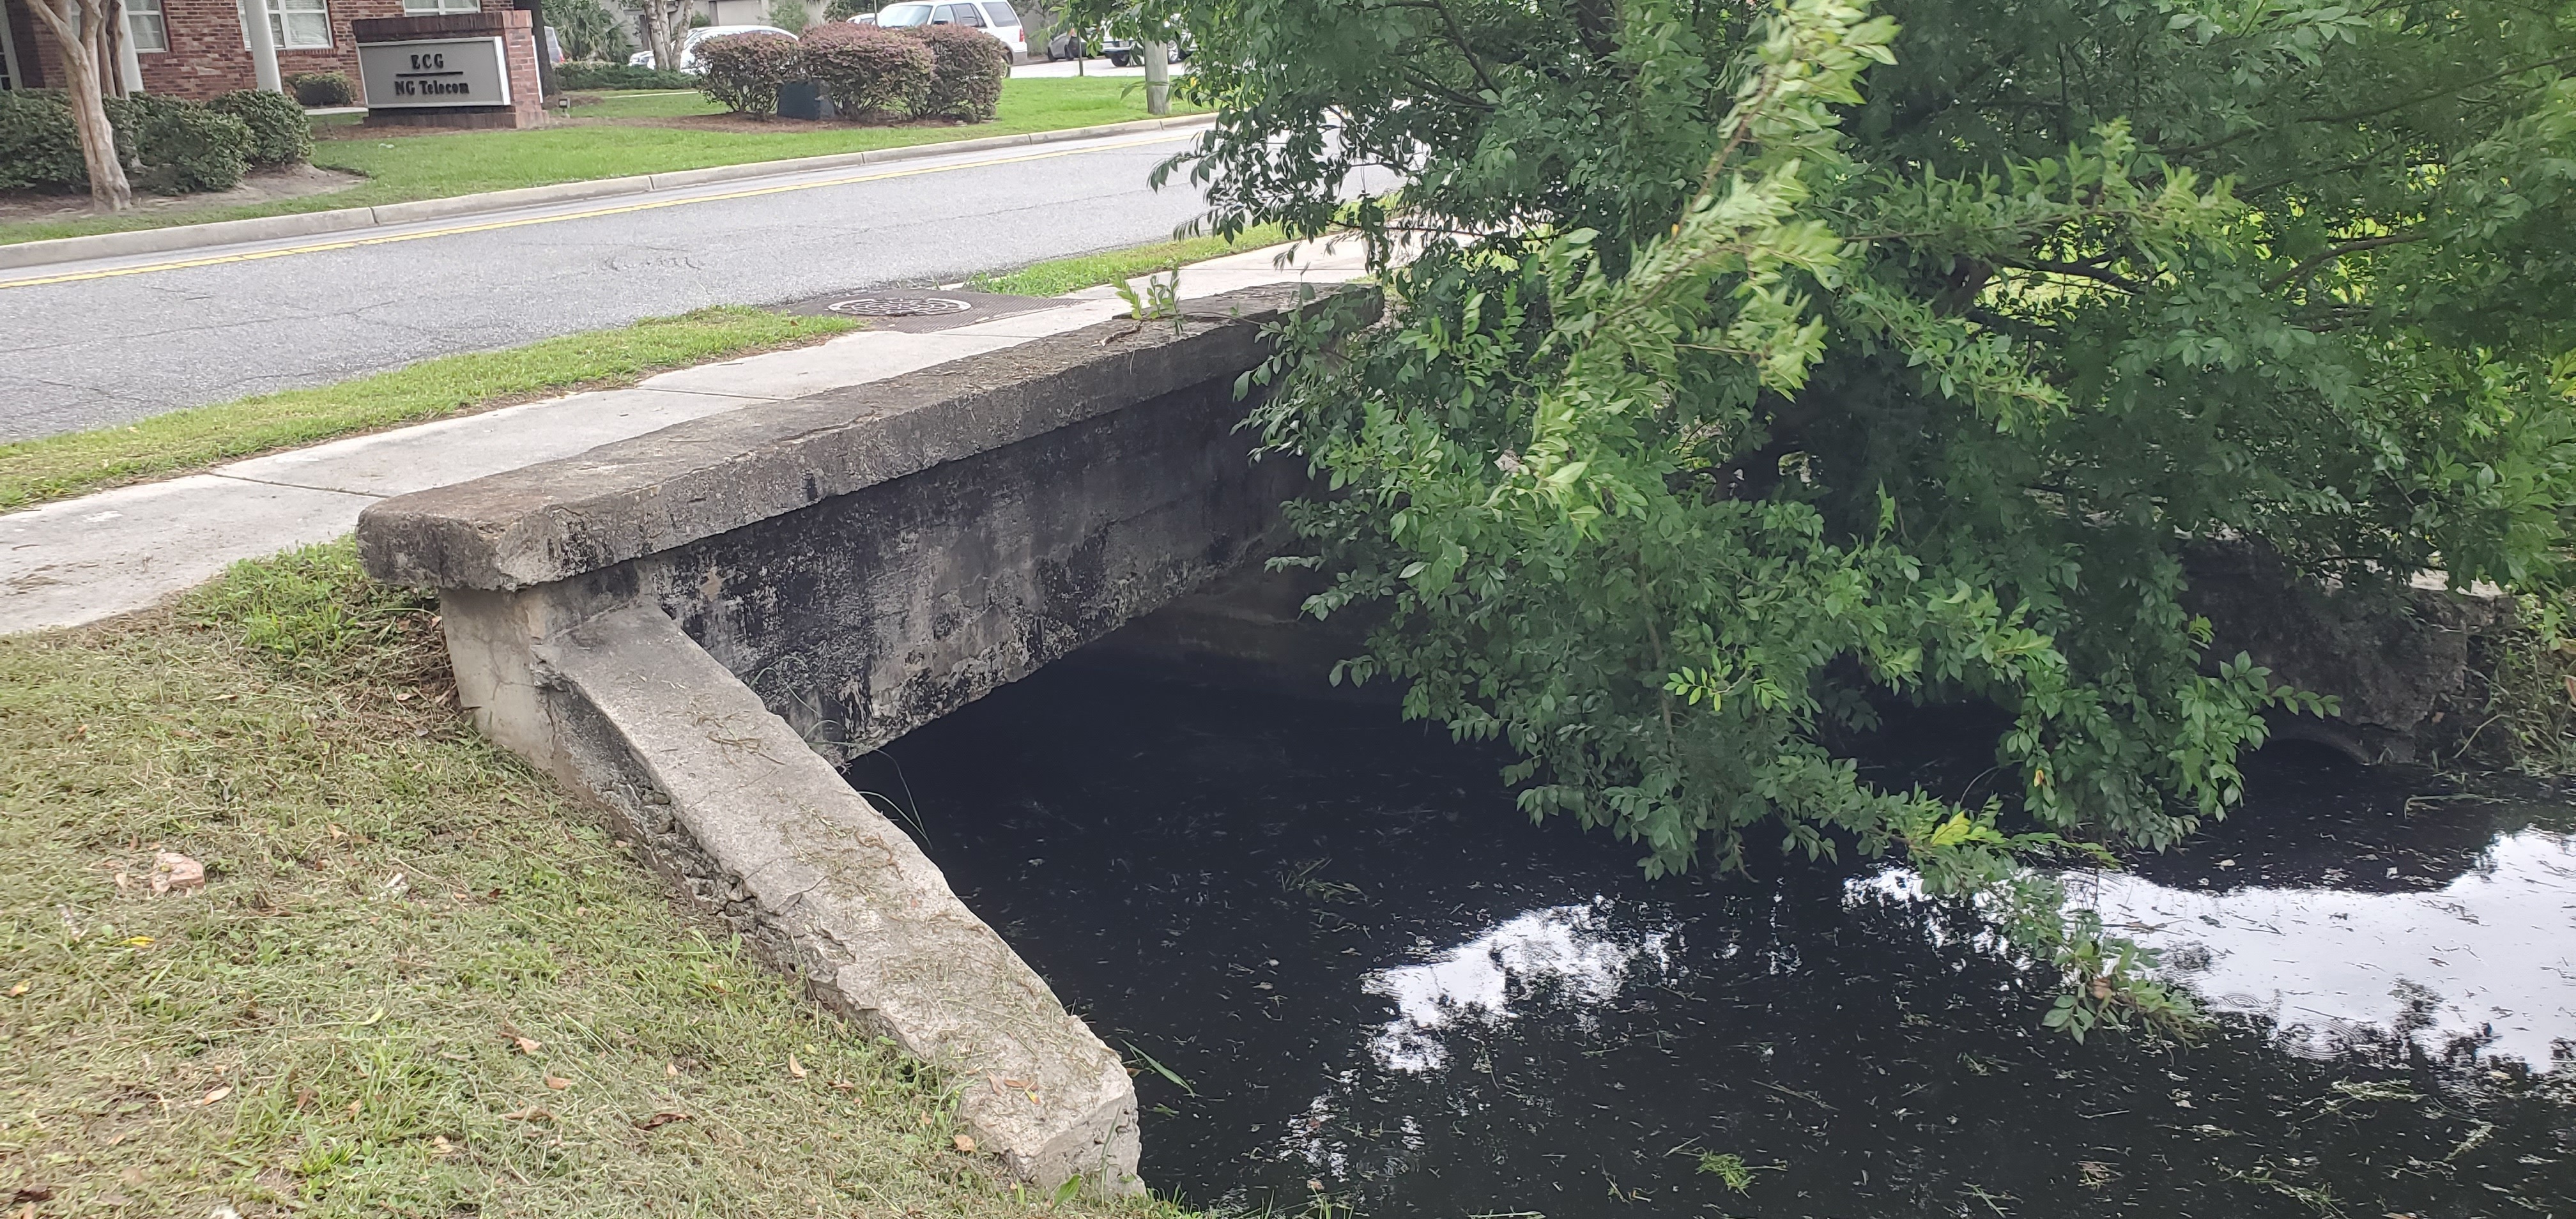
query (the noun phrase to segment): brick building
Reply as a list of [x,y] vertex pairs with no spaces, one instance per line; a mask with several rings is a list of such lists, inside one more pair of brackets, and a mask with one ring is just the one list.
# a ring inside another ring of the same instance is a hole
[[[131,42],[143,91],[200,100],[255,85],[255,74],[243,19],[249,5],[263,0],[124,0]],[[475,13],[485,6],[480,0],[264,0],[281,75],[333,71],[358,81],[357,52],[349,23],[355,19]],[[21,0],[0,0],[0,88],[60,86],[60,49]],[[511,8],[510,0],[488,0],[492,8]]]

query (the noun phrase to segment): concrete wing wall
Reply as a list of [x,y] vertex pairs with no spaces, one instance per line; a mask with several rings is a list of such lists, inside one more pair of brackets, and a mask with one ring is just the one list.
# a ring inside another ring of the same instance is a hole
[[[841,782],[822,758],[871,749],[1169,603],[1267,551],[1281,502],[1302,486],[1301,464],[1253,461],[1237,384],[1267,356],[1264,326],[1300,304],[1288,289],[1260,289],[1197,301],[1182,324],[1113,322],[877,383],[699,420],[564,460],[383,502],[361,517],[359,550],[377,578],[438,588],[461,697],[483,730],[628,822],[662,865],[840,1010],[962,1074],[965,1118],[1009,1172],[1052,1186],[1077,1173],[1115,1192],[1136,1188],[1135,1096],[1121,1064],[950,890],[904,834]],[[1372,312],[1373,296],[1342,302]]]

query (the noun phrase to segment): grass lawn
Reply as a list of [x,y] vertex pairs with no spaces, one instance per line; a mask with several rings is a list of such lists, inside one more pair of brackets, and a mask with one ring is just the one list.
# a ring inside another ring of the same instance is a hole
[[137,423],[0,445],[0,512],[282,448],[564,393],[633,383],[651,373],[820,341],[858,325],[845,318],[794,317],[747,307],[716,307],[613,329],[560,337],[513,349],[433,358],[395,370],[319,388],[286,391],[158,415]]
[[1278,244],[1286,238],[1275,224],[1251,228],[1231,242],[1217,236],[1203,236],[1042,262],[1013,272],[974,276],[967,284],[972,290],[1050,298],[1083,288],[1111,283],[1244,250]]
[[[950,1083],[830,1016],[744,952],[719,923],[683,911],[656,876],[545,780],[482,740],[457,708],[428,605],[365,581],[346,542],[241,567],[168,609],[75,631],[0,638],[0,1183],[10,1215],[263,1216],[1003,1216],[1033,1212],[957,1149]],[[159,851],[202,862],[202,889],[153,892]],[[1071,1203],[1054,1213],[1172,1215],[1161,1205]]]
[[[166,216],[33,221],[0,226],[0,244],[113,231],[390,203],[583,180],[1099,125],[1146,118],[1143,91],[1124,78],[1031,78],[1006,81],[996,120],[971,126],[849,127],[782,123],[776,131],[711,130],[639,124],[574,124],[520,131],[474,131],[447,135],[319,140],[314,164],[364,174],[371,180],[344,191],[268,203]],[[574,117],[643,120],[715,113],[720,109],[695,94],[607,94],[596,109],[577,109]]]

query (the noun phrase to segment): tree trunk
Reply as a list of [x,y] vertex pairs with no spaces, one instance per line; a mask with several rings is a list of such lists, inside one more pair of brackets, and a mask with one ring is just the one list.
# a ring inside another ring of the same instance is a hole
[[94,206],[105,211],[120,211],[132,208],[132,190],[114,144],[114,131],[105,113],[99,54],[104,37],[109,0],[33,0],[28,6],[59,44],[70,111],[81,142]]
[[1158,117],[1166,116],[1170,113],[1169,96],[1169,45],[1159,39],[1139,43],[1143,60],[1146,97],[1148,114]]

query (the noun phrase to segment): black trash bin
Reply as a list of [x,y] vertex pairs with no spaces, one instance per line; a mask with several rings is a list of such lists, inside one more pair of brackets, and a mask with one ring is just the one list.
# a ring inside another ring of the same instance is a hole
[[815,120],[837,117],[837,110],[823,94],[818,81],[794,81],[779,85],[777,114],[784,118]]

